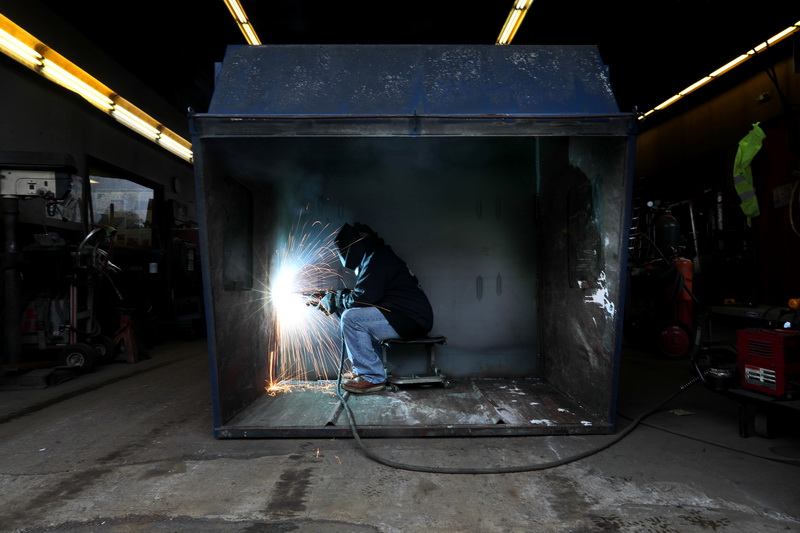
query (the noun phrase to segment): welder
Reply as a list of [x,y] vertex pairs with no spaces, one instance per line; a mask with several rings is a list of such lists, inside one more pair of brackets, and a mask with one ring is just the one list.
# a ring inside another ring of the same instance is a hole
[[351,362],[355,377],[342,383],[342,388],[350,392],[359,394],[377,392],[385,388],[387,379],[382,360],[380,341],[391,338],[414,339],[425,335],[431,330],[433,323],[433,312],[429,301],[422,289],[417,278],[402,259],[369,226],[357,222],[353,225],[345,224],[335,238],[336,249],[343,266],[356,274],[354,288],[327,292],[313,303],[326,314],[339,316],[342,335],[347,355]]

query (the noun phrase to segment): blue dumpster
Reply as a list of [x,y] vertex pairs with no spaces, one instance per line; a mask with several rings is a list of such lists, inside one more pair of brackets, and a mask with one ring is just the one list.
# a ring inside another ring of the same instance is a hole
[[[403,436],[589,434],[613,434],[622,322],[636,118],[618,110],[604,67],[595,46],[337,45],[285,45],[277,46],[230,46],[220,67],[209,112],[191,114],[214,410],[214,433],[219,438],[312,437],[349,436],[350,428],[335,395],[341,346],[335,321],[310,308],[291,319],[281,313],[307,290],[347,287],[352,277],[331,261],[330,240],[342,224],[357,221],[370,225],[412,267],[433,305],[436,320],[431,334],[447,338],[436,347],[435,364],[450,385],[403,386],[379,394],[348,398],[363,436]],[[407,345],[392,351],[387,368],[394,374],[417,375],[429,363],[423,351]]]

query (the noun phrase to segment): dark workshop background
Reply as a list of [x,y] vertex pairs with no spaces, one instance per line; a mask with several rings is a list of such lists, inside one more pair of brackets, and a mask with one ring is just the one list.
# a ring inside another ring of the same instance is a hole
[[[639,122],[630,266],[645,268],[665,259],[642,235],[652,235],[659,217],[668,207],[680,225],[677,254],[693,260],[693,291],[701,305],[787,306],[787,300],[800,296],[800,280],[796,274],[800,236],[797,184],[800,179],[798,40],[796,34],[671,106]],[[125,273],[120,286],[129,295],[127,303],[141,318],[142,333],[151,344],[176,335],[203,335],[203,324],[180,324],[178,318],[187,312],[176,305],[176,298],[188,304],[201,292],[195,272],[186,268],[187,253],[197,253],[193,166],[139,137],[78,98],[4,55],[0,59],[0,152],[62,152],[74,155],[79,176],[108,175],[152,188],[153,237],[118,246],[116,258]],[[215,64],[222,61],[227,45],[245,43],[222,0],[204,0],[167,7],[170,2],[64,2],[56,0],[2,0],[0,12],[188,139],[187,110],[206,112],[214,86]],[[647,3],[536,0],[511,46],[518,44],[596,44],[607,67],[620,111],[644,113],[740,54],[798,21],[798,10],[792,2],[768,1],[758,3],[672,0],[660,3],[655,13]],[[243,2],[263,44],[493,44],[513,2],[493,1],[458,9],[451,1],[404,2],[376,10],[373,2]],[[739,142],[757,122],[767,136],[752,166],[761,213],[748,227],[733,186],[733,165]],[[23,246],[33,243],[37,233],[56,232],[69,243],[79,242],[90,228],[87,205],[79,222],[47,217],[41,208],[26,204],[21,210],[18,241]],[[51,268],[56,262],[38,260],[26,263],[28,283],[58,286],[65,271]],[[662,296],[649,292],[637,293],[637,283],[631,283],[629,321],[651,312]],[[118,318],[112,310],[103,318],[113,330]]]

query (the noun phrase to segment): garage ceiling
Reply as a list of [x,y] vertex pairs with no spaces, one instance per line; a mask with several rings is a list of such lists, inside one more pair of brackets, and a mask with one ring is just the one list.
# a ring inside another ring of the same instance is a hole
[[[721,0],[622,0],[603,2],[595,0],[535,0],[511,46],[522,44],[596,44],[609,69],[611,82],[621,110],[648,110],[712,71],[800,19],[798,3],[779,0],[752,2]],[[194,0],[190,2],[143,0],[128,2],[42,0],[43,4],[109,53],[146,83],[160,91],[181,113],[190,107],[199,112],[207,111],[213,89],[214,64],[221,61],[228,44],[246,44],[243,37],[222,0]],[[494,44],[512,5],[512,0],[489,0],[465,2],[438,0],[409,0],[387,3],[359,0],[240,0],[263,44]],[[791,53],[793,42],[786,42],[773,52]],[[763,62],[750,61],[749,70],[764,69]]]

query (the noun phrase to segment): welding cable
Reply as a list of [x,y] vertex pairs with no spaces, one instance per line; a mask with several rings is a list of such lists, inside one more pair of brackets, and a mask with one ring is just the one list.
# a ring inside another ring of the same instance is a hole
[[[709,440],[701,438],[682,432],[670,429],[650,423],[642,423],[643,426],[704,444],[745,455],[761,459],[795,466],[800,465],[800,459],[786,458],[776,457],[744,450]],[[628,419],[630,418],[621,413],[618,414],[624,418]]]
[[342,338],[342,353],[336,387],[336,393],[348,417],[353,437],[361,450],[367,457],[383,465],[398,469],[427,473],[472,475],[495,474],[517,473],[546,470],[572,463],[598,453],[619,442],[636,428],[647,417],[659,411],[668,403],[685,390],[700,381],[700,377],[695,377],[653,408],[634,419],[632,423],[606,442],[592,449],[556,460],[542,463],[514,466],[497,466],[484,468],[466,467],[442,467],[415,465],[399,462],[379,456],[366,446],[359,435],[354,415],[340,389],[346,348]]

